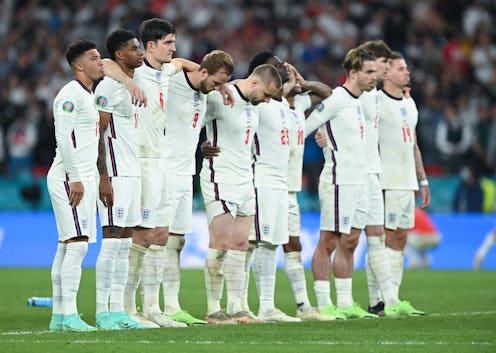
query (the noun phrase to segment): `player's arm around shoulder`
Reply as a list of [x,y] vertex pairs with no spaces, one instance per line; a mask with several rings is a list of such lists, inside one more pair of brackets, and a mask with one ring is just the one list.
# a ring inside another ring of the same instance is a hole
[[184,69],[187,71],[195,71],[199,69],[200,65],[192,61],[182,58],[176,58],[172,59],[171,63],[175,68],[176,72],[178,72]]
[[124,73],[118,64],[114,61],[108,58],[104,58],[102,61],[104,65],[104,69],[105,75],[125,85],[131,95],[132,103],[139,106],[146,106],[147,101],[147,97],[142,88],[137,85],[132,78]]

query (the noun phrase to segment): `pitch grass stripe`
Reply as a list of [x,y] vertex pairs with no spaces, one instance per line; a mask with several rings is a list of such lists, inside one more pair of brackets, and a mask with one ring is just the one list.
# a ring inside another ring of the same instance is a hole
[[[365,344],[369,346],[442,346],[446,345],[453,346],[482,346],[486,347],[495,346],[496,348],[496,343],[488,342],[475,342],[477,341],[457,343],[444,341],[432,342],[412,341],[402,342],[388,341],[378,342],[374,341],[366,342],[334,341],[303,341],[297,342],[275,341],[268,342],[264,341],[235,342],[215,341],[189,341],[191,340],[180,341],[170,340],[165,342],[161,341],[139,340],[141,341],[128,341],[105,339],[96,339],[92,340],[89,339],[85,340],[72,340],[71,344],[106,344],[115,345],[116,343],[123,344],[129,344],[133,343],[144,344],[173,344],[206,345],[266,345],[293,345],[297,344],[303,346],[313,345],[318,346],[336,346],[340,345],[353,346],[362,346]],[[17,344],[24,343],[35,343],[39,344],[60,343],[60,340],[33,340],[11,339],[9,340],[4,340],[0,343],[13,343]]]

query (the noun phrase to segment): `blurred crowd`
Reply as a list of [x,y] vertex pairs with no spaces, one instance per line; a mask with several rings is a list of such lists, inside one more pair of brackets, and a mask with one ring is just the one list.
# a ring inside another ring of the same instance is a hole
[[[342,59],[348,50],[366,40],[381,38],[394,50],[403,52],[412,71],[412,92],[419,109],[418,140],[428,175],[453,175],[469,169],[478,175],[494,176],[496,172],[496,27],[490,25],[496,18],[496,2],[489,0],[307,0],[250,1],[246,0],[151,0],[138,2],[129,0],[3,0],[0,6],[0,41],[5,49],[0,52],[0,167],[4,177],[15,177],[24,173],[44,176],[53,158],[55,145],[51,107],[56,92],[70,79],[70,71],[64,57],[65,46],[76,39],[85,38],[95,41],[103,56],[107,55],[104,46],[105,36],[116,28],[126,28],[136,32],[143,18],[164,17],[177,25],[177,56],[199,61],[205,53],[213,49],[221,49],[230,53],[236,61],[235,78],[244,76],[252,56],[261,51],[271,50],[282,59],[294,64],[306,79],[320,80],[334,87],[343,82]],[[316,192],[316,182],[323,160],[322,154],[308,138],[305,158],[305,187],[308,192]]]

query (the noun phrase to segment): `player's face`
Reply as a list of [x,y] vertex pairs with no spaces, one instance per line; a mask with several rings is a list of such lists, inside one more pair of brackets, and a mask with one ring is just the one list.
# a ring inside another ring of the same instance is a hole
[[151,42],[154,49],[153,51],[153,55],[156,60],[161,63],[168,63],[172,61],[173,54],[176,50],[175,43],[176,37],[175,39],[175,34],[169,34],[164,37],[155,43]]
[[278,91],[276,86],[272,81],[269,86],[264,84],[260,81],[256,80],[256,82],[252,84],[252,89],[249,93],[247,97],[252,105],[257,105],[263,102],[269,102],[272,96],[274,96]]
[[97,49],[90,49],[83,54],[79,60],[79,64],[80,64],[84,72],[91,80],[95,81],[101,78],[104,74],[104,69],[102,60],[100,55]]
[[375,61],[367,60],[362,64],[362,69],[357,72],[357,85],[360,91],[370,91],[376,86],[377,82],[377,69]]
[[378,82],[382,82],[384,79],[390,67],[389,59],[385,57],[380,57],[376,59],[377,74],[376,72]]
[[410,72],[406,63],[404,59],[396,59],[390,61],[391,65],[390,69],[387,74],[387,80],[397,87],[402,88],[406,86],[410,83]]
[[139,67],[143,64],[143,57],[144,53],[142,49],[140,48],[138,40],[134,38],[128,41],[125,46],[122,47],[119,51],[123,61],[126,66],[132,69]]
[[207,76],[200,81],[200,89],[202,93],[207,94],[213,90],[217,90],[229,80],[230,76],[226,73],[224,69],[219,69],[216,73],[212,75],[208,75],[207,69],[204,69]]
[[288,68],[284,63],[284,62],[277,57],[273,57],[268,60],[267,59],[267,64],[270,64],[276,67],[281,77],[283,83],[288,82],[290,78],[290,73]]

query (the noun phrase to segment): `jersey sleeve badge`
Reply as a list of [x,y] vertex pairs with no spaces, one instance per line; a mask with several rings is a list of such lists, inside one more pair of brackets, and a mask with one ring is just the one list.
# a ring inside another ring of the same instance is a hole
[[70,101],[65,101],[62,105],[62,109],[64,112],[71,113],[74,111],[74,103]]
[[322,112],[323,111],[325,107],[323,103],[321,101],[316,107],[315,109],[319,112]]
[[96,99],[96,105],[99,107],[103,108],[107,107],[108,103],[108,99],[104,96],[98,96]]

